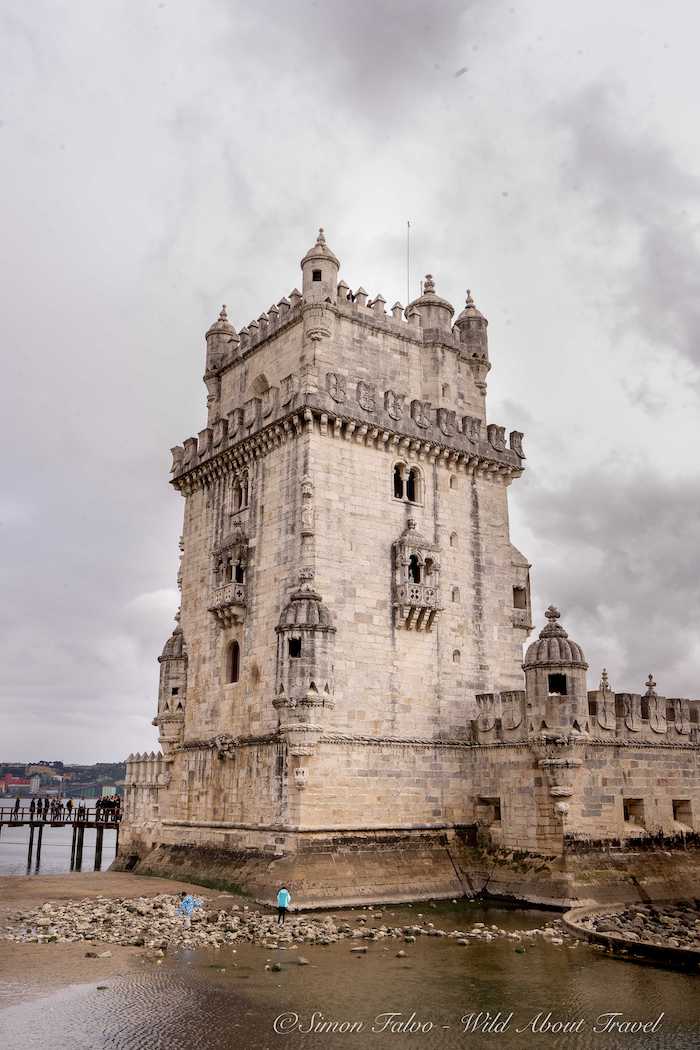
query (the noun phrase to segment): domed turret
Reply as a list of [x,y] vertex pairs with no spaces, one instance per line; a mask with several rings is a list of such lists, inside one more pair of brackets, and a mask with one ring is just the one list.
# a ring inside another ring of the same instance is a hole
[[309,754],[322,732],[324,709],[331,710],[334,706],[334,662],[335,628],[332,624],[331,614],[319,595],[310,585],[310,573],[302,576],[301,586],[292,595],[282,610],[277,628],[278,642],[274,707],[278,710],[281,732],[286,736],[292,754]]
[[422,329],[443,329],[450,330],[452,317],[454,313],[453,305],[435,293],[435,283],[431,274],[427,274],[423,283],[423,291],[420,297],[408,304],[405,311],[407,319],[412,313],[417,312],[420,316]]
[[309,250],[301,261],[301,265],[303,277],[302,292],[304,300],[308,303],[324,302],[329,300],[334,304],[337,300],[338,273],[340,264],[338,259],[325,242],[324,228],[320,228],[316,242]]
[[226,355],[237,347],[239,339],[233,326],[228,319],[226,305],[223,305],[217,319],[207,331],[205,336],[207,348],[206,371],[216,370],[222,363]]
[[462,352],[467,356],[488,360],[488,340],[487,333],[488,321],[476,306],[468,288],[466,295],[466,304],[455,323],[460,342],[463,348]]
[[183,632],[180,626],[178,613],[176,626],[171,636],[166,642],[159,658],[160,670],[158,712],[153,724],[159,728],[159,740],[164,755],[166,759],[183,739],[187,688],[187,649]]
[[558,733],[583,732],[588,731],[588,705],[586,673],[588,667],[582,650],[578,644],[572,640],[559,622],[560,616],[558,609],[550,605],[545,614],[548,622],[540,633],[539,638],[528,647],[523,664],[526,680],[526,689],[531,723],[534,730],[550,731]]

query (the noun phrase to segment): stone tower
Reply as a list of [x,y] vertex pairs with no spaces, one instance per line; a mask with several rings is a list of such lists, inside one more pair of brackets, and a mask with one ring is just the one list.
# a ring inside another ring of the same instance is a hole
[[486,421],[488,361],[487,323],[470,294],[458,319],[428,274],[421,295],[405,308],[338,281],[340,263],[321,232],[301,262],[301,285],[236,332],[224,308],[206,334],[207,426],[173,450],[172,485],[184,498],[180,625],[161,656],[161,694],[156,721],[163,749],[147,807],[128,804],[121,850],[140,859],[158,843],[150,870],[171,868],[172,852],[185,850],[193,869],[211,868],[214,854],[274,861],[298,886],[329,885],[322,859],[329,838],[349,849],[370,835],[379,858],[390,842],[420,844],[473,816],[468,759],[477,694],[522,689],[522,645],[531,627],[528,562],[509,542],[507,486],[523,472],[522,434]]

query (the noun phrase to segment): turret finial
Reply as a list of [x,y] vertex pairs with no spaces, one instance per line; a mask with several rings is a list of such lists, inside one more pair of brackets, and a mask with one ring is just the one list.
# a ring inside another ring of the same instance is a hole
[[430,274],[426,274],[425,279],[423,285],[423,293],[426,294],[435,292],[435,282],[433,276]]
[[470,289],[467,289],[466,294],[466,307],[472,307],[475,305],[473,297]]
[[606,668],[603,668],[600,679],[599,690],[604,693],[607,693],[609,690],[609,681],[608,674]]
[[656,696],[656,683],[652,674],[650,673],[647,680],[646,685],[646,696],[651,697]]
[[227,312],[227,308],[226,304],[223,304],[221,310],[219,314],[219,321],[227,321],[228,319]]
[[560,618],[561,615],[559,610],[553,605],[550,605],[545,612],[545,617],[552,623]]
[[325,239],[324,228],[320,226],[316,243],[325,245],[326,241]]

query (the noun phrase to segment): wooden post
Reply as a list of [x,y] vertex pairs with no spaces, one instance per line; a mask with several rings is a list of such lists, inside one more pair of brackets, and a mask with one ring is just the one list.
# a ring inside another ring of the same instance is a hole
[[27,870],[29,871],[31,867],[33,849],[34,829],[35,825],[32,823],[30,826],[30,834],[28,848]]
[[76,844],[77,833],[78,829],[76,824],[73,824],[71,850],[70,869],[72,872],[75,868]]
[[104,829],[103,825],[99,824],[96,829],[95,849],[94,866],[94,871],[100,871],[101,869],[103,838]]
[[38,830],[37,845],[36,859],[35,866],[35,870],[38,871],[40,867],[40,862],[42,842],[43,832],[43,825],[40,825]]
[[78,828],[77,847],[75,865],[75,870],[81,871],[82,865],[83,842],[84,838],[84,824],[81,823]]

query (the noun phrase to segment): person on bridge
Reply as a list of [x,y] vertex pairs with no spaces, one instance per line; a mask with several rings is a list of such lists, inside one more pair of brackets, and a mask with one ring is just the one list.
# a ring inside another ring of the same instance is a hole
[[72,799],[69,798],[66,805],[67,820],[70,821],[72,816],[73,804]]
[[18,795],[15,800],[14,808],[14,812],[15,816],[16,817],[19,811],[20,805],[20,799]]
[[286,915],[291,899],[291,895],[285,886],[282,886],[279,890],[277,895],[278,917],[278,924],[284,924]]
[[192,915],[195,909],[201,907],[201,901],[185,891],[182,891],[180,895],[181,899],[177,910],[183,915],[183,924],[185,928],[189,928],[191,924]]
[[34,818],[36,806],[36,799],[32,796],[29,807],[30,815],[30,820],[33,820]]

